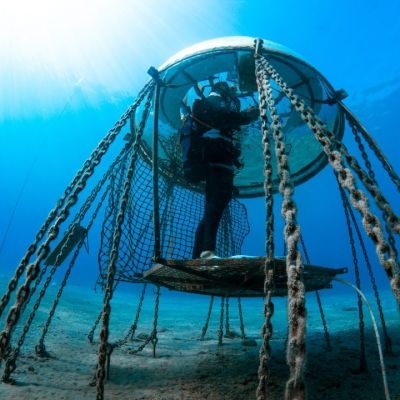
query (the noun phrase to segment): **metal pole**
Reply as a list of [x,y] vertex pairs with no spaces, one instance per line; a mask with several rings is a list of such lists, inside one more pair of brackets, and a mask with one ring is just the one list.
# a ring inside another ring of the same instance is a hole
[[152,170],[153,180],[153,214],[154,236],[154,256],[156,259],[161,257],[160,234],[160,227],[159,204],[159,188],[158,181],[159,177],[158,170],[158,148],[159,132],[158,128],[159,110],[159,101],[161,82],[156,69],[152,67],[148,72],[153,78],[156,82],[155,94],[154,111],[153,143],[153,166]]

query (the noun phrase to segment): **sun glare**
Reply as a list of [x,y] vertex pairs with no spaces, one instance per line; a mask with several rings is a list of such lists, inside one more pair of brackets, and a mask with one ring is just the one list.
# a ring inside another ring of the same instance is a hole
[[182,0],[0,0],[0,93],[0,120],[4,114],[20,116],[21,109],[25,111],[29,108],[44,109],[61,107],[77,85],[81,89],[89,88],[88,92],[97,86],[107,93],[138,90],[147,77],[145,72],[150,65],[159,65],[178,50],[193,43],[189,36],[197,37],[199,32],[208,31],[219,25],[213,19],[218,19],[218,8],[216,4],[216,12],[210,15],[206,0],[202,2]]
[[[66,97],[77,82],[94,85],[99,84],[111,91],[120,90],[123,85],[122,80],[128,76],[128,67],[124,65],[123,56],[134,57],[138,63],[145,56],[138,53],[142,50],[136,48],[134,38],[139,36],[151,37],[150,28],[146,21],[146,13],[150,12],[148,3],[141,3],[137,0],[35,0],[14,0],[10,1],[0,0],[0,84],[3,100],[0,99],[0,109],[13,109],[21,100],[21,92],[26,97],[33,98],[37,101],[49,104],[52,98],[60,97],[60,93],[65,92]],[[132,61],[128,61],[132,71]],[[4,93],[8,99],[5,103]],[[128,21],[133,16],[135,20]]]

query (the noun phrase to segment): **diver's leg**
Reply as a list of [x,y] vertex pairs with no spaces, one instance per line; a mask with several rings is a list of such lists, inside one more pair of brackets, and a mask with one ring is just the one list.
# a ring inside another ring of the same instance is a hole
[[193,250],[192,257],[193,259],[200,258],[200,255],[204,248],[203,242],[204,234],[204,217],[200,222],[196,230]]
[[206,184],[206,192],[209,196],[206,196],[206,204],[204,218],[203,250],[207,250],[215,252],[216,244],[216,239],[219,225],[224,209],[229,203],[232,197],[233,185],[233,171],[222,167],[209,167],[208,178]]

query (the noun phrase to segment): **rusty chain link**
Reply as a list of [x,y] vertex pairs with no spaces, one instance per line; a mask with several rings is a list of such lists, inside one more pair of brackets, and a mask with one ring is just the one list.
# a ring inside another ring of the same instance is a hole
[[400,279],[397,270],[398,267],[394,255],[384,237],[381,225],[379,220],[370,210],[367,197],[363,191],[357,188],[355,178],[349,169],[345,168],[341,153],[335,148],[340,147],[342,152],[343,147],[336,139],[334,144],[330,139],[334,136],[319,119],[314,113],[312,109],[305,106],[304,102],[290,89],[264,57],[260,56],[262,65],[271,77],[278,85],[284,93],[290,100],[293,107],[299,112],[301,117],[307,124],[314,134],[315,138],[320,142],[327,157],[329,162],[338,175],[341,186],[345,188],[350,194],[350,199],[353,206],[361,214],[363,225],[367,234],[373,241],[380,263],[384,268],[390,282],[391,288],[395,296],[398,303],[400,304]]
[[283,196],[282,213],[285,222],[284,233],[287,250],[286,264],[287,272],[288,298],[288,316],[289,332],[287,354],[287,361],[290,372],[290,376],[286,384],[285,398],[288,400],[305,398],[305,385],[303,376],[305,359],[305,338],[306,322],[305,289],[302,279],[303,264],[298,249],[298,243],[300,239],[300,228],[296,221],[297,208],[292,197],[293,190],[283,134],[279,116],[276,109],[271,85],[269,81],[270,73],[263,62],[264,57],[257,57],[256,61],[258,68],[257,70],[264,98],[259,101],[266,101],[271,119],[270,127],[275,144],[275,151],[278,169],[278,175],[280,179],[279,190]]
[[109,333],[109,322],[111,310],[111,301],[113,293],[114,279],[116,271],[116,264],[118,257],[119,249],[119,245],[122,233],[122,225],[124,220],[126,208],[132,184],[140,142],[151,106],[154,90],[154,85],[152,85],[146,100],[141,120],[132,149],[130,162],[124,184],[123,194],[119,205],[119,209],[116,226],[113,237],[113,242],[108,270],[108,274],[104,297],[102,318],[103,316],[103,323],[100,332],[100,340],[98,352],[98,362],[96,376],[96,382],[97,400],[104,400],[104,386],[106,370],[105,370],[107,359],[107,348]]
[[214,296],[211,296],[210,302],[206,319],[205,324],[202,329],[202,334],[201,332],[200,340],[203,341],[207,332],[210,319],[213,305],[214,300]]

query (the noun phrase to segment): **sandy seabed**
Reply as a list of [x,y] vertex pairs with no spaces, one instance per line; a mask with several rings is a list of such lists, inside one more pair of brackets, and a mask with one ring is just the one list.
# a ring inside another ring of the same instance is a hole
[[[159,323],[159,340],[155,358],[153,358],[151,344],[142,352],[137,355],[129,354],[129,350],[137,348],[142,341],[136,339],[112,354],[110,376],[105,388],[105,399],[160,400],[234,400],[255,399],[260,339],[258,335],[259,327],[249,328],[248,335],[251,339],[244,345],[240,338],[224,338],[224,346],[217,346],[218,310],[213,314],[214,321],[204,341],[198,339],[204,319],[193,324],[188,317],[191,309],[205,315],[209,304],[202,300],[184,303],[180,299],[168,301],[164,311],[181,307],[180,318],[169,315]],[[93,322],[99,301],[79,298],[79,308],[74,298],[79,292],[69,293],[68,301],[59,307],[46,342],[50,358],[40,358],[34,353],[32,344],[36,342],[48,310],[44,309],[38,316],[39,323],[29,336],[14,373],[15,384],[0,384],[0,399],[8,400],[61,399],[79,400],[96,398],[96,389],[90,384],[95,373],[97,359],[98,333],[93,344],[88,343],[87,334]],[[368,372],[359,373],[359,332],[354,329],[345,329],[331,333],[332,351],[327,351],[322,330],[313,328],[312,315],[307,337],[307,359],[305,375],[309,400],[385,399],[375,340],[372,330],[368,327],[366,336],[368,364]],[[284,351],[285,331],[279,323],[272,342],[271,377],[268,388],[269,400],[282,399],[288,374]],[[400,400],[400,338],[398,326],[388,327],[394,342],[393,354],[385,357],[388,380],[392,400]],[[114,306],[114,319],[123,326],[127,321],[116,309],[120,310],[118,303]],[[142,337],[151,327],[151,318],[145,321],[143,330],[137,329],[137,336]],[[353,319],[358,315],[352,306],[343,313]],[[233,316],[232,329],[238,332],[238,324]]]

